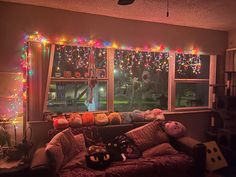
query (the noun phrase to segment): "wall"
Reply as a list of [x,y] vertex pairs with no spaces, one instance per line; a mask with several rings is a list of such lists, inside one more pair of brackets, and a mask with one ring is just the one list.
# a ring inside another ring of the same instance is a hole
[[228,36],[228,48],[236,48],[236,29],[229,31]]
[[19,70],[19,64],[20,48],[23,36],[25,32],[32,32],[37,30],[47,36],[54,37],[63,35],[75,37],[80,36],[93,36],[96,38],[109,41],[116,40],[124,44],[134,46],[143,46],[149,43],[155,42],[159,44],[163,43],[171,49],[183,48],[184,49],[190,49],[197,46],[202,51],[211,54],[223,54],[227,46],[228,37],[226,32],[202,29],[185,27],[155,23],[121,19],[95,15],[74,12],[34,6],[0,2],[0,40],[0,71],[12,71]]
[[[111,41],[116,40],[124,44],[134,46],[143,46],[148,43],[157,42],[158,45],[162,43],[174,50],[178,48],[187,49],[197,47],[202,51],[209,54],[224,54],[225,49],[227,48],[228,36],[227,32],[185,27],[155,23],[121,19],[95,15],[67,11],[41,7],[0,2],[0,71],[20,71],[19,60],[21,51],[20,47],[22,43],[22,39],[25,32],[32,32],[36,30],[50,37],[55,37],[64,35],[66,37],[70,36],[75,37],[82,36],[86,37],[93,36],[98,39]],[[210,117],[209,113],[202,113],[200,114],[167,115],[168,119],[174,119],[182,121],[188,128],[189,135],[204,141],[206,129],[208,128]],[[29,124],[33,127],[33,140],[38,143],[46,141],[47,131],[51,126],[51,125],[47,123],[42,123]]]

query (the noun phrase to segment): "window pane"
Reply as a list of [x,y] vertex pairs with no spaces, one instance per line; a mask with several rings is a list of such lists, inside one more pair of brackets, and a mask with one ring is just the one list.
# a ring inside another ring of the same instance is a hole
[[208,83],[177,83],[176,86],[176,101],[175,103],[176,107],[187,107],[204,106],[208,106],[209,85]]
[[[53,67],[52,72],[52,77],[73,77],[84,78],[88,77],[89,57],[90,52],[91,48],[87,47],[68,46],[62,45],[56,45],[55,47],[55,51]],[[103,78],[107,77],[107,50],[103,48],[94,48],[94,54],[96,70],[96,76],[99,78]]]
[[84,82],[80,81],[82,82],[53,82],[50,84],[50,88],[48,96],[48,110],[54,112],[76,112],[91,111],[106,110],[107,108],[107,83],[106,81],[97,83],[93,90],[92,102],[91,103],[89,102],[90,94],[90,88],[88,88],[88,83],[84,81]]
[[175,77],[178,79],[184,78],[189,79],[209,79],[209,72],[210,60],[210,56],[208,55],[201,55],[183,54],[176,54],[175,65],[176,63],[175,70]]
[[116,50],[114,62],[115,62],[114,71],[114,92],[115,96],[114,101],[114,105],[115,111],[132,111],[135,109],[145,110],[150,109],[157,108],[167,109],[168,91],[168,61],[169,55],[168,53],[146,52],[139,52],[123,50]]

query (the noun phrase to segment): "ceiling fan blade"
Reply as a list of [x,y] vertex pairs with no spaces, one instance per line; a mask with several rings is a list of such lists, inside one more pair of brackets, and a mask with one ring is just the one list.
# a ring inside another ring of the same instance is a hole
[[127,5],[131,4],[136,0],[118,0],[118,5]]

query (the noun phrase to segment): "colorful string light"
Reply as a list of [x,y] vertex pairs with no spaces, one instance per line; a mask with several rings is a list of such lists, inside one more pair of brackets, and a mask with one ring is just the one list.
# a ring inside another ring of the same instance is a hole
[[[27,87],[28,89],[27,81],[28,77],[34,73],[30,68],[30,54],[28,50],[28,42],[32,41],[34,42],[38,42],[42,45],[45,45],[49,43],[53,43],[61,46],[61,48],[67,48],[64,46],[84,46],[82,47],[78,47],[67,50],[64,52],[59,48],[57,59],[58,57],[57,67],[55,65],[56,71],[60,71],[62,59],[64,54],[68,60],[67,62],[72,64],[76,64],[77,69],[81,66],[87,67],[88,63],[86,56],[88,57],[88,52],[86,52],[82,55],[78,54],[75,61],[73,54],[75,50],[84,50],[81,48],[86,47],[105,48],[109,48],[122,49],[119,51],[129,50],[127,57],[119,57],[119,54],[117,52],[115,58],[119,58],[122,59],[119,64],[121,70],[126,67],[133,73],[131,68],[135,66],[132,65],[142,65],[147,68],[154,69],[157,71],[168,71],[168,61],[169,55],[168,53],[170,49],[162,44],[158,45],[154,45],[141,47],[134,47],[125,45],[118,42],[102,41],[87,38],[83,37],[79,37],[71,39],[67,39],[64,37],[54,40],[49,40],[38,32],[35,32],[31,34],[26,34],[24,37],[24,44],[22,48],[21,63],[23,74],[22,86],[22,90],[23,100],[26,101],[27,97]],[[177,64],[179,67],[178,72],[183,72],[187,66],[192,68],[193,73],[198,74],[200,73],[201,66],[201,62],[198,55],[199,51],[198,49],[193,49],[187,52],[185,52],[181,49],[177,49],[174,53],[180,54]],[[183,53],[191,53],[194,56],[187,62],[186,58],[180,57]],[[127,58],[127,61],[122,60]],[[153,55],[158,54],[155,56]]]
[[[126,50],[144,51],[151,52],[169,52],[170,50],[169,48],[162,44],[158,45],[146,45],[142,47],[136,47],[128,46],[124,44],[120,44],[120,43],[116,41],[110,42],[112,41],[102,41],[95,39],[87,38],[83,37],[79,37],[70,39],[68,39],[64,37],[58,38],[55,40],[49,40],[41,34],[39,32],[35,32],[31,34],[26,34],[24,38],[26,40],[24,41],[29,41],[40,42],[40,43],[45,45],[51,42],[52,43],[62,45],[69,45],[86,46],[90,47],[92,46],[96,48],[112,48]],[[199,49],[195,48],[196,49],[191,49],[188,51],[183,51],[182,49],[178,49],[174,52],[176,53],[180,53],[178,52],[184,53],[198,54],[199,53]]]

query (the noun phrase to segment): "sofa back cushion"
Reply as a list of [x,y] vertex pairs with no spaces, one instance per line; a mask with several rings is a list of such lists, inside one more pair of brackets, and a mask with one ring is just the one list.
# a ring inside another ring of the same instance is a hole
[[168,138],[162,127],[162,123],[158,121],[154,121],[140,127],[134,129],[126,133],[126,135],[134,141],[134,142],[142,152],[146,150],[147,149],[159,144],[166,142],[168,142]]
[[45,149],[48,156],[54,166],[55,170],[57,171],[75,156],[79,151],[78,147],[73,134],[70,128],[68,128],[59,133],[55,136],[52,139],[47,145]]

